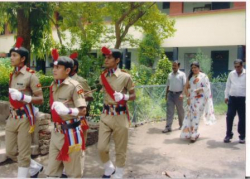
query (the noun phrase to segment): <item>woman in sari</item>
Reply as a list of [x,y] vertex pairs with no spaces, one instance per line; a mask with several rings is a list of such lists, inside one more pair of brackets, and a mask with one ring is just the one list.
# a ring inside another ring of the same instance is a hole
[[213,105],[211,92],[209,79],[208,79],[207,75],[201,72],[200,67],[198,62],[193,62],[191,65],[191,69],[184,90],[187,97],[187,105],[186,114],[183,123],[181,135],[180,137],[185,139],[189,139],[192,141],[190,142],[195,142],[198,138],[200,134],[198,132],[199,123],[200,119],[204,116],[205,123],[208,124],[212,124],[216,121],[215,120]]

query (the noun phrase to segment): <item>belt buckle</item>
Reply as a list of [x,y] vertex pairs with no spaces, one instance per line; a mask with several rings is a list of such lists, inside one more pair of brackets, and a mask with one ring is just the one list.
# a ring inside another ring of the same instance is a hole
[[110,109],[111,113],[115,112],[114,111],[114,106],[112,105],[111,104]]
[[17,116],[17,114],[15,110],[11,110],[11,114],[14,116]]
[[55,127],[56,129],[61,131],[62,129],[60,124],[56,123],[55,122]]

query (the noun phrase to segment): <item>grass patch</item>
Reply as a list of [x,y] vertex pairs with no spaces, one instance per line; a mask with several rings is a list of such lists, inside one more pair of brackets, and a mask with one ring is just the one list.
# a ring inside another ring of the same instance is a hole
[[214,110],[215,114],[220,115],[226,114],[227,110],[227,104],[225,104],[224,102],[219,104],[214,105]]

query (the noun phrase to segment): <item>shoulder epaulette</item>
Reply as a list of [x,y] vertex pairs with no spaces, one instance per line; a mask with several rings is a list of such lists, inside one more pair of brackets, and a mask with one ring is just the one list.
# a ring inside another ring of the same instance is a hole
[[70,78],[69,82],[73,84],[75,86],[79,85],[79,82],[78,81],[71,78]]
[[27,66],[26,71],[27,71],[31,73],[35,73],[35,71],[31,69],[28,67]]
[[129,72],[123,69],[121,69],[122,72],[130,74],[129,73]]

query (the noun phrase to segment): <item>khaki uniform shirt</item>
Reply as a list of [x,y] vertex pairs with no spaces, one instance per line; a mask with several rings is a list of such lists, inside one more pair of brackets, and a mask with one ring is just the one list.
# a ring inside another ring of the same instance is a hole
[[37,76],[35,75],[34,70],[28,70],[26,66],[25,66],[18,72],[13,72],[12,79],[11,78],[10,88],[13,88],[19,90],[23,93],[27,95],[32,96],[34,92],[40,91],[42,90],[41,85]]
[[[86,107],[86,104],[84,96],[84,92],[82,86],[76,81],[69,77],[68,77],[58,86],[52,82],[53,87],[52,87],[54,103],[55,101],[62,102],[68,101],[65,105],[70,108]],[[69,120],[75,118],[70,115],[67,115],[63,116],[59,116],[64,120]]]
[[[90,91],[91,91],[91,89],[88,84],[86,79],[82,78],[83,77],[76,75],[78,74],[76,74],[71,77],[71,78],[79,82],[82,87],[83,87],[84,93],[86,93]],[[93,97],[92,94],[93,93],[89,93],[84,96],[88,97]]]
[[[122,71],[121,69],[117,68],[115,72],[110,76],[106,76],[107,75],[107,71],[105,74],[106,78],[111,87],[114,91],[120,92],[124,94],[128,94],[126,93],[134,89],[134,84],[132,80],[131,75],[126,72]],[[101,77],[99,78],[100,82],[100,83],[103,87],[102,86],[102,90],[104,93],[104,104],[109,105],[114,105],[118,103],[114,101],[106,91],[105,88],[102,83]]]

